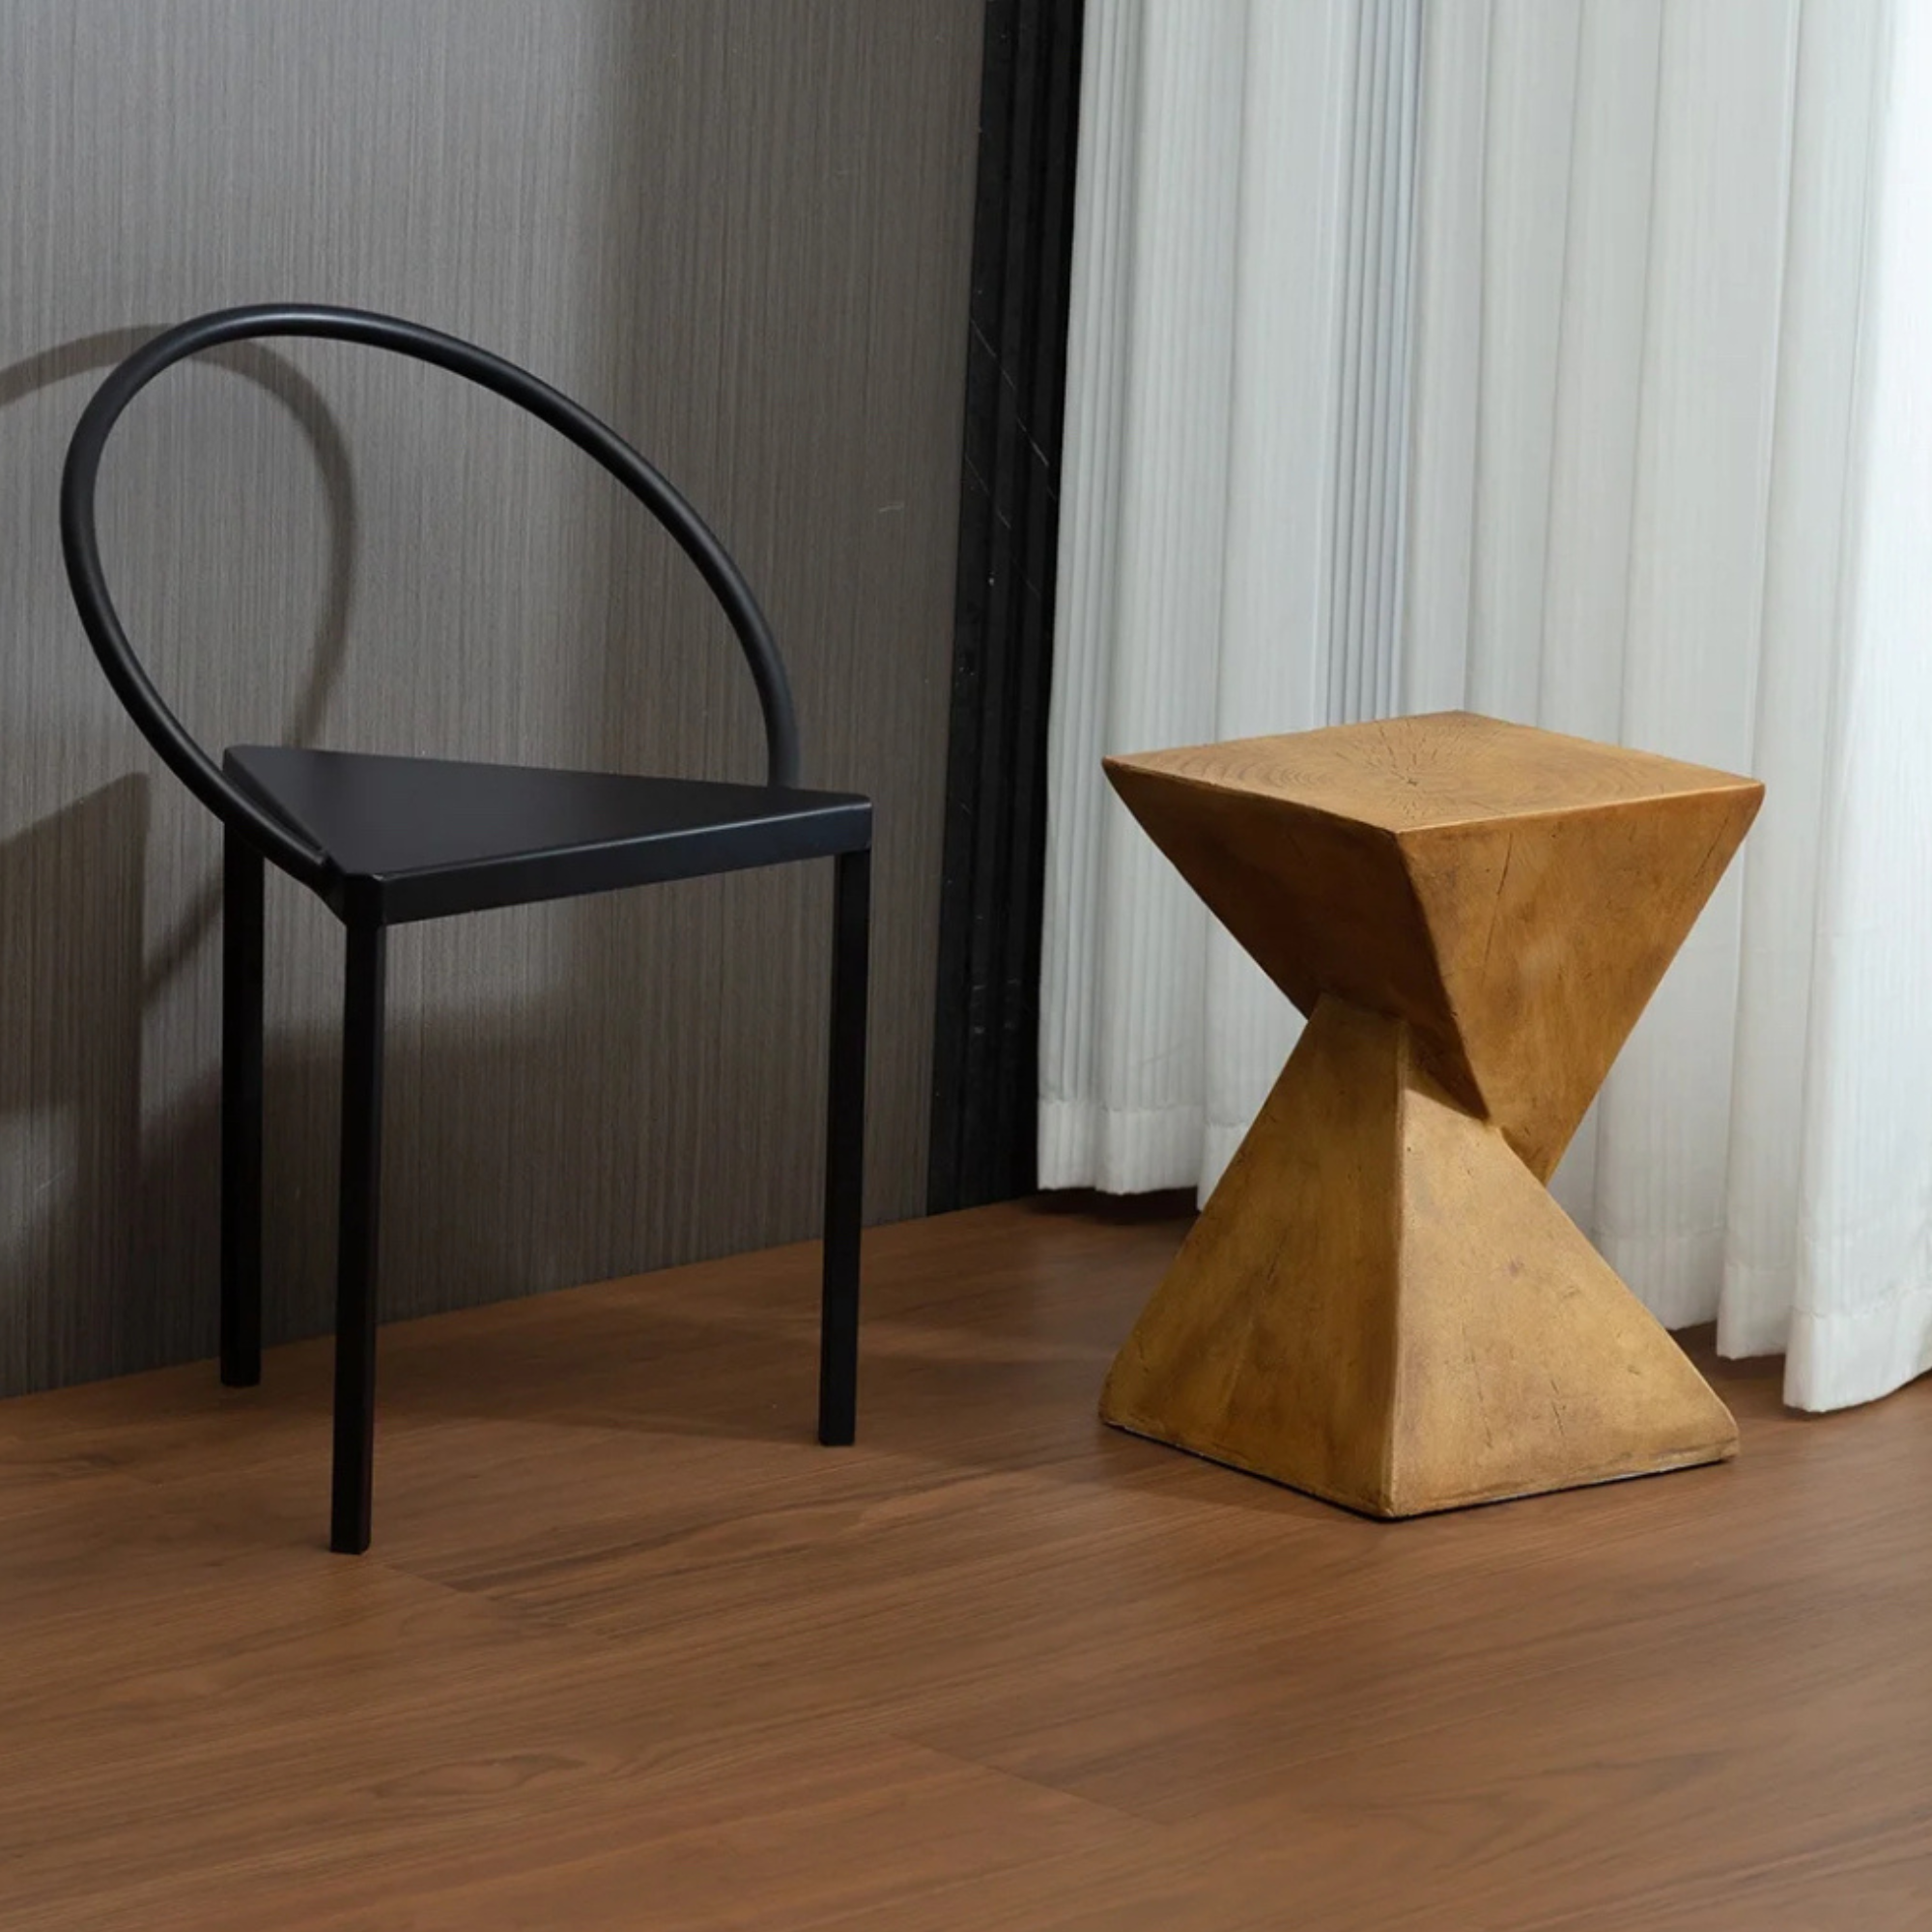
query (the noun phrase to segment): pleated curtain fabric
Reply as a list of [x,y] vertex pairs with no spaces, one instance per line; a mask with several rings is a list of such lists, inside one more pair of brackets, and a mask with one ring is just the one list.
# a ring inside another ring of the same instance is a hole
[[1100,754],[1458,705],[1761,775],[1769,799],[1749,843],[1650,1006],[1556,1179],[1557,1196],[1666,1323],[1717,1319],[1726,1352],[1787,1351],[1787,1397],[1814,1409],[1874,1398],[1932,1365],[1932,1012],[1921,992],[1932,934],[1932,365],[1911,344],[1932,298],[1932,8],[1861,0],[1090,0],[1083,88],[1050,770],[1038,1135],[1042,1185],[1211,1188],[1290,1049],[1299,1022],[1106,793]]
[[1104,794],[1100,753],[1309,725],[1387,707],[1394,691],[1406,355],[1395,329],[1406,327],[1420,5],[1232,6],[1228,0],[1101,1],[1089,12],[1078,175],[1049,787],[1039,1153],[1042,1185],[1094,1184],[1118,1193],[1211,1182],[1232,1155],[1299,1030],[1295,1014]]

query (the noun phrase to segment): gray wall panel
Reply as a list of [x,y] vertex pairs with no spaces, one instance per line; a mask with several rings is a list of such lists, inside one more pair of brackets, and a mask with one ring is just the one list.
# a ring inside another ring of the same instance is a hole
[[[53,497],[66,436],[98,373],[153,327],[225,302],[296,296],[391,309],[498,348],[604,412],[681,484],[741,559],[775,622],[799,695],[810,781],[870,790],[880,804],[869,1182],[874,1219],[915,1212],[922,1202],[980,4],[963,0],[0,0],[0,1390],[16,1391],[210,1352],[213,1343],[217,1002],[214,832],[127,725],[84,646],[60,577]],[[677,556],[582,459],[441,375],[328,345],[285,344],[169,374],[126,421],[103,494],[103,540],[130,629],[183,717],[210,743],[260,740],[740,777],[761,769],[756,707],[732,641]],[[815,1224],[830,880],[812,867],[408,929],[395,936],[384,1305],[415,1313],[808,1235]],[[339,932],[302,893],[277,878],[270,888],[269,1256],[271,1337],[319,1330],[328,1314]]]

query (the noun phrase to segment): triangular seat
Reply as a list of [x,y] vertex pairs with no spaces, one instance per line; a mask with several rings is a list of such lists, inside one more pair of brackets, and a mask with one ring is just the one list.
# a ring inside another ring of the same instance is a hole
[[238,747],[226,753],[225,768],[258,801],[322,850],[339,876],[322,895],[343,918],[386,924],[860,850],[870,842],[870,806],[864,797],[794,788],[270,747]]

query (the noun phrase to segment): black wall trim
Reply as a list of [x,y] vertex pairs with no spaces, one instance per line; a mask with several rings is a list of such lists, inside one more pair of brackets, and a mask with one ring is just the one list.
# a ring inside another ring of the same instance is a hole
[[1084,0],[988,0],[983,60],[935,1030],[927,1210],[935,1212],[1025,1194],[1035,1187],[1038,995],[1046,798],[1046,748]]

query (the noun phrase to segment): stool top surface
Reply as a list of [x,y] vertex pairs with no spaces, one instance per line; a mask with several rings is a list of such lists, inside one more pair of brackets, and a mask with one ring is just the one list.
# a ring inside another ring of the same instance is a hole
[[1728,791],[1761,792],[1759,781],[1662,756],[1463,712],[1445,712],[1109,758],[1108,765],[1238,793],[1269,797],[1394,833],[1512,817],[1571,813],[1605,807]]

